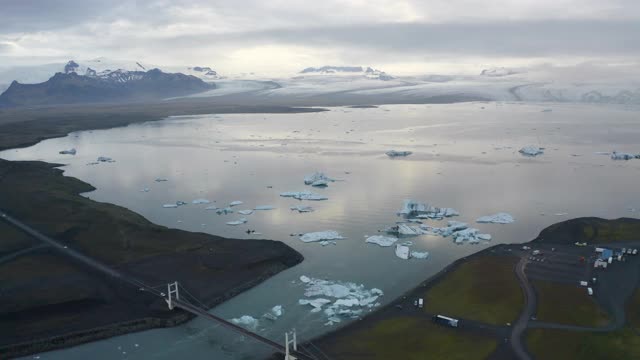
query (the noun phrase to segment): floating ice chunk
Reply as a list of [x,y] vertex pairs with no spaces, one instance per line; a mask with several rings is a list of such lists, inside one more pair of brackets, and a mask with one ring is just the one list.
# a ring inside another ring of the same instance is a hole
[[304,182],[306,185],[319,186],[327,186],[329,182],[334,182],[335,180],[331,178],[330,178],[323,173],[321,172],[315,172],[314,174],[308,175],[304,177]]
[[548,109],[544,109],[540,112],[552,112],[553,110],[554,109],[546,108]]
[[187,203],[183,201],[178,201],[175,203],[179,206],[187,205]]
[[492,238],[493,237],[489,234],[477,234],[476,236],[479,240],[490,241]]
[[306,243],[310,242],[314,242],[326,240],[336,240],[345,239],[337,232],[332,230],[323,231],[317,232],[306,233],[300,236],[300,240]]
[[263,317],[272,321],[276,321],[279,317],[283,315],[284,311],[283,306],[281,305],[276,305],[268,312],[263,315]]
[[413,153],[410,151],[402,151],[390,150],[385,153],[385,154],[390,157],[405,157],[410,155]]
[[209,206],[204,209],[206,210],[217,210],[218,208],[214,205],[210,206]]
[[322,298],[317,298],[319,299],[300,299],[299,302],[300,305],[310,305],[315,308],[320,308],[324,305],[328,304],[332,302],[331,300]]
[[410,257],[410,250],[408,246],[397,244],[396,247],[395,252],[396,256],[402,259],[408,260]]
[[150,190],[150,188],[146,187],[142,189],[141,188],[140,192],[149,192]]
[[429,254],[429,252],[425,252],[411,251],[410,256],[413,258],[420,259],[424,259],[428,258]]
[[515,222],[513,216],[507,213],[497,213],[495,214],[481,217],[476,220],[477,223],[486,223],[505,224],[511,223]]
[[327,200],[328,198],[324,196],[307,191],[303,191],[299,192],[284,192],[279,195],[282,197],[292,197],[299,200],[312,200],[314,201]]
[[166,182],[169,180],[165,178],[157,178],[156,177],[155,182]]
[[176,204],[165,204],[161,207],[166,208],[176,208],[179,206]]
[[235,226],[247,223],[248,220],[246,218],[242,218],[235,221],[230,221],[225,224]]
[[402,223],[390,227],[385,230],[387,233],[408,236],[415,236],[427,234],[428,233],[418,226],[412,226]]
[[255,206],[254,210],[261,211],[272,210],[276,208],[274,206],[266,205]]
[[394,237],[390,237],[378,235],[375,236],[367,237],[366,241],[367,243],[371,243],[376,244],[383,247],[388,247],[394,244],[398,239]]
[[63,150],[59,152],[59,154],[68,155],[76,155],[76,150],[77,149],[73,148],[68,150]]
[[518,151],[523,155],[526,156],[535,156],[543,154],[544,152],[543,153],[544,148],[539,147],[531,145],[522,148]]
[[300,276],[300,281],[304,283],[308,283],[312,280],[310,278],[304,275]]
[[459,244],[465,241],[472,243],[476,243],[482,240],[486,241],[491,240],[491,236],[488,234],[480,234],[478,229],[472,228],[466,228],[468,229],[461,230],[453,233],[453,237],[455,242]]
[[99,162],[114,162],[116,161],[109,157],[99,156],[101,157],[98,157],[96,161]]
[[245,215],[251,215],[253,212],[253,210],[240,210],[239,209],[238,214]]
[[336,241],[332,241],[322,240],[324,241],[320,241],[320,245],[323,246],[332,245],[330,244],[334,245],[337,245],[337,242]]
[[196,199],[191,202],[194,204],[209,204],[210,202],[209,200],[205,199]]
[[459,216],[459,213],[455,209],[449,208],[440,208],[429,205],[425,203],[420,203],[413,200],[408,199],[404,201],[403,208],[397,214],[402,215],[409,217],[425,218],[434,219],[442,219],[448,217]]
[[229,203],[229,206],[235,206],[243,204],[243,202],[241,201],[231,201],[233,202]]
[[234,211],[231,207],[227,207],[225,208],[221,208],[216,210],[216,213],[220,215],[225,214],[229,214],[234,212]]
[[255,331],[258,327],[259,323],[258,319],[256,319],[251,316],[247,315],[244,315],[239,318],[234,318],[230,320],[231,322],[235,324],[246,328],[250,330]]
[[337,306],[345,306],[347,307],[358,306],[360,305],[360,301],[357,299],[351,298],[349,299],[340,299],[334,302],[334,305]]
[[640,159],[640,154],[620,153],[613,151],[611,155],[611,159],[614,160],[623,160]]
[[289,208],[292,210],[300,212],[298,213],[311,212],[315,210],[310,206],[296,205],[298,206],[293,206]]

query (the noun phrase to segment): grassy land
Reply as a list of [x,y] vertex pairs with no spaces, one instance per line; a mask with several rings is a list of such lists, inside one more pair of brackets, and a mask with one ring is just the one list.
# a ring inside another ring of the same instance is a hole
[[592,297],[588,295],[586,288],[573,285],[537,280],[533,282],[536,291],[538,304],[537,315],[538,320],[548,322],[572,325],[592,327],[605,326],[610,320],[608,314],[604,312]]
[[551,329],[536,329],[527,331],[527,347],[534,355],[536,359],[545,360],[565,360],[569,359],[592,360],[631,360],[640,359],[640,336],[627,327],[618,331],[602,333],[576,332]]
[[632,241],[636,241],[640,240],[640,219],[624,218],[613,220],[609,220],[597,218],[578,218],[555,224],[543,230],[535,241],[561,244],[562,243],[586,242],[591,244]]
[[627,317],[629,324],[637,329],[640,329],[640,289],[637,289],[634,294],[629,301],[627,308]]
[[364,327],[351,332],[346,336],[340,337],[332,347],[326,351],[333,358],[345,360],[362,359],[385,360],[389,359],[420,360],[424,359],[435,360],[465,360],[484,359],[495,350],[497,343],[494,338],[460,332],[458,330],[435,325],[428,318],[398,317],[377,322],[368,327]]
[[514,321],[520,313],[524,305],[524,297],[513,268],[518,261],[517,257],[505,256],[484,256],[476,257],[463,263],[448,274],[424,294],[425,300],[425,310],[430,313],[437,313],[500,325]]

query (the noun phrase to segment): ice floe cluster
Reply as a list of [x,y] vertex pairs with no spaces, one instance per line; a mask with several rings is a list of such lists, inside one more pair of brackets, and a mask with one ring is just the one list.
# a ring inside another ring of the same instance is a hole
[[511,215],[507,213],[500,212],[502,213],[497,213],[492,215],[484,216],[481,217],[476,220],[477,223],[487,223],[504,224],[513,223],[515,220],[512,215]]
[[305,286],[304,298],[299,300],[300,305],[312,307],[311,312],[322,312],[327,319],[326,325],[332,325],[340,322],[346,318],[357,318],[362,315],[365,310],[369,310],[380,305],[379,298],[384,294],[382,290],[376,288],[368,289],[363,285],[350,282],[331,281],[308,277],[303,275],[300,280]]
[[613,151],[611,154],[611,159],[614,160],[623,160],[640,159],[640,154],[622,153],[616,152],[618,151]]
[[326,231],[315,232],[305,233],[300,235],[300,240],[306,243],[313,242],[319,242],[337,240],[341,240],[345,238],[337,232],[332,230],[328,230]]
[[492,239],[490,234],[481,234],[477,228],[469,228],[466,223],[455,221],[448,221],[448,225],[445,227],[432,227],[428,225],[420,225],[420,227],[426,234],[433,235],[438,235],[443,237],[447,237],[451,236],[454,240],[455,243],[460,244],[465,242],[472,243],[477,243],[481,241],[488,241]]
[[282,197],[291,197],[298,200],[310,200],[315,201],[328,200],[328,198],[324,196],[308,191],[301,191],[297,192],[284,192],[279,195]]
[[404,201],[402,209],[398,211],[398,214],[408,217],[413,217],[427,219],[437,219],[439,220],[448,217],[459,216],[459,213],[455,210],[451,208],[443,208],[435,207],[425,203],[421,203],[413,200],[408,199]]
[[243,315],[237,318],[230,319],[230,322],[243,327],[249,330],[254,331],[258,330],[263,320],[275,321],[284,314],[284,309],[282,305],[276,305],[263,315],[259,319],[249,315]]

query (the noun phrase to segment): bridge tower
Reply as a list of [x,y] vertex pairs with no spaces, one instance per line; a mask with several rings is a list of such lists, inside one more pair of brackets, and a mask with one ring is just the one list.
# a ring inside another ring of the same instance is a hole
[[173,310],[175,306],[173,302],[174,298],[176,299],[174,300],[179,300],[179,286],[177,281],[168,284],[167,287],[168,299],[164,299],[168,304],[169,310]]
[[[290,345],[292,345],[292,349],[293,351],[297,351],[297,339],[295,327],[291,332],[287,332],[285,334],[285,348],[286,348],[284,360],[296,360],[297,358],[291,355],[290,350]],[[291,333],[291,340],[290,338],[290,334]]]

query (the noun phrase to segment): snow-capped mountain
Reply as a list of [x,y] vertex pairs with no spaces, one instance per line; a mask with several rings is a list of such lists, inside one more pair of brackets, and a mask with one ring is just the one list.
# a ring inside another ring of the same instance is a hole
[[312,75],[343,75],[362,76],[369,79],[381,80],[386,81],[395,79],[394,77],[380,70],[374,69],[370,67],[363,68],[362,66],[323,66],[321,67],[309,67],[302,70],[299,74]]

